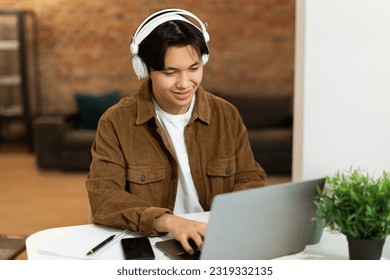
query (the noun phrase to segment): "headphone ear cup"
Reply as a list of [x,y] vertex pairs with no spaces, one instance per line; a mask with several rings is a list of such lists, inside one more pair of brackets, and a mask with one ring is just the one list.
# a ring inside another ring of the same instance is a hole
[[209,58],[209,54],[206,54],[206,53],[202,55],[202,64],[204,65],[208,62]]
[[132,59],[132,63],[134,71],[138,78],[138,79],[142,79],[148,77],[148,71],[147,67],[140,57],[138,55],[134,55]]
[[130,50],[132,54],[133,55],[137,55],[139,50],[139,46],[134,42],[133,41],[130,45]]
[[210,36],[208,32],[204,30],[203,32],[202,30],[204,38],[206,43],[208,43],[210,40]]

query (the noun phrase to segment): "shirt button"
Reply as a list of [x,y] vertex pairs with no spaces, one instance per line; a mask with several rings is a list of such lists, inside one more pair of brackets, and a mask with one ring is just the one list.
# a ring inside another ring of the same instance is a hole
[[146,176],[142,175],[140,177],[140,181],[143,182],[146,180]]
[[230,166],[229,168],[228,166],[225,170],[226,174],[230,174],[231,172]]
[[171,179],[176,179],[177,177],[177,173],[175,172],[173,172],[171,177],[173,178]]

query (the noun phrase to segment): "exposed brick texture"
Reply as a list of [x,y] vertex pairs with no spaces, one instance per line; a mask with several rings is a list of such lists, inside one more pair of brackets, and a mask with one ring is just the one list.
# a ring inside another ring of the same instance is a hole
[[0,9],[28,9],[34,11],[38,20],[38,40],[42,103],[44,113],[70,112],[75,109],[74,94],[76,90],[93,92],[106,91],[116,89],[120,90],[122,95],[126,95],[137,89],[140,84],[132,70],[129,46],[131,37],[140,22],[147,16],[158,9],[170,7],[178,7],[191,11],[209,24],[211,58],[205,68],[203,86],[210,91],[231,94],[251,94],[256,95],[293,94],[295,0],[185,0],[169,1],[95,0],[36,0],[32,1],[10,0],[1,0]]

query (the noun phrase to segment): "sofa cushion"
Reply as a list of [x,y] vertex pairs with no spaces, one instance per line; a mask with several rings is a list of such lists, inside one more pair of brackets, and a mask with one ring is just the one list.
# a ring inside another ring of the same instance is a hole
[[243,95],[219,95],[223,98],[234,105],[238,110],[245,124],[248,129],[253,128],[288,126],[292,126],[292,101],[290,96],[286,95],[259,96]]
[[248,135],[252,150],[253,153],[256,160],[265,170],[267,174],[291,174],[292,168],[292,143],[293,131],[292,127],[287,128],[279,127],[274,128],[252,129],[248,129]]
[[79,128],[84,129],[96,129],[99,119],[104,112],[110,107],[116,103],[120,100],[120,93],[117,91],[113,91],[109,92],[95,93],[80,92],[76,92],[75,96],[79,114]]
[[77,147],[79,146],[89,148],[91,147],[95,138],[96,131],[94,130],[85,129],[73,130],[72,129],[67,131],[63,138],[62,143],[64,147]]

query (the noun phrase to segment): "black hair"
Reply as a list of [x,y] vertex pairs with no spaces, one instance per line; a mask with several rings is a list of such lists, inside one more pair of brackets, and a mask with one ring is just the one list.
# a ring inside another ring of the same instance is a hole
[[209,54],[208,47],[206,43],[202,32],[198,28],[187,22],[178,20],[173,20],[164,23],[155,28],[139,45],[139,50],[138,54],[147,66],[149,70],[153,70],[160,71],[164,69],[164,60],[168,47],[177,47],[192,46],[200,57],[201,58],[203,54]]

